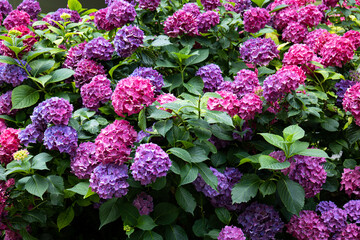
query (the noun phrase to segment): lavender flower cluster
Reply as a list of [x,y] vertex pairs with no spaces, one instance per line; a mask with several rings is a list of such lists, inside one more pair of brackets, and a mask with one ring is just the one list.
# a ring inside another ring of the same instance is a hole
[[214,92],[220,85],[223,81],[222,72],[219,66],[215,64],[209,64],[202,67],[200,67],[196,73],[196,76],[200,76],[202,79],[204,83],[204,92]]
[[262,66],[268,65],[270,61],[274,59],[275,57],[279,57],[279,51],[275,43],[272,39],[268,38],[253,38],[255,39],[250,39],[243,43],[241,47],[240,48],[240,53],[241,57],[245,62],[250,63],[257,65]]
[[129,77],[141,77],[147,79],[149,79],[152,85],[155,87],[154,92],[156,95],[160,94],[161,90],[161,89],[164,85],[164,80],[162,75],[157,71],[152,68],[142,67],[137,67]]

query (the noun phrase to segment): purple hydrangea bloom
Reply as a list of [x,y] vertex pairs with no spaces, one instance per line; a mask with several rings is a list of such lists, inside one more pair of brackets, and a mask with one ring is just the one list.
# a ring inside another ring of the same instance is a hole
[[65,68],[69,68],[70,69],[75,70],[78,64],[84,57],[84,50],[87,43],[85,42],[84,42],[70,48],[67,55],[63,65]]
[[150,10],[151,11],[155,11],[156,9],[159,5],[161,1],[159,0],[138,0],[139,4],[139,8],[144,9]]
[[98,194],[100,198],[105,199],[109,199],[115,197],[119,198],[127,194],[129,185],[126,180],[128,179],[128,169],[127,165],[107,164],[100,164],[92,172],[89,180],[91,189]]
[[208,32],[211,28],[212,27],[216,26],[220,21],[220,17],[218,13],[213,11],[206,11],[206,12],[201,14],[197,17],[198,25],[198,30],[200,33],[204,33]]
[[243,43],[240,49],[240,53],[241,57],[245,62],[250,63],[251,63],[262,66],[268,65],[270,61],[274,58],[279,56],[279,51],[277,48],[277,46],[273,40],[269,38],[253,38],[255,39],[250,39]]
[[42,141],[44,136],[43,132],[36,124],[32,123],[33,124],[28,125],[25,129],[20,132],[19,132],[18,136],[21,144],[27,146],[31,143],[34,143]]
[[264,28],[267,23],[269,22],[271,17],[269,13],[266,9],[258,7],[253,7],[255,8],[251,8],[244,13],[243,16],[244,26],[244,30],[251,33],[255,33]]
[[339,236],[336,240],[356,240],[360,239],[360,227],[356,225],[358,224],[350,223],[352,224],[346,224],[348,225],[344,228]]
[[119,56],[124,58],[127,57],[131,56],[134,51],[142,44],[143,44],[144,34],[144,33],[141,29],[136,26],[125,26],[122,28],[117,32],[113,44],[114,42],[115,49]]
[[350,70],[349,72],[349,76],[351,80],[356,82],[360,82],[360,73],[355,70]]
[[337,208],[337,206],[334,202],[330,201],[322,201],[317,205],[316,210],[317,211],[321,213],[323,213],[327,211],[332,209]]
[[[0,82],[2,81],[6,83],[10,84],[14,87],[15,87],[21,84],[24,80],[28,78],[27,72],[22,68],[16,65],[12,64],[0,64]],[[21,64],[25,66],[27,64],[25,61],[21,60]],[[31,70],[30,66],[28,64],[27,66],[27,71],[30,72]],[[19,60],[15,60],[19,63],[20,64]]]
[[242,132],[242,134],[236,133],[238,132],[233,132],[232,137],[236,140],[240,142],[246,141],[250,141],[251,140],[253,136],[253,132],[251,128],[245,123],[244,123],[242,127],[241,131],[237,130],[240,132]]
[[49,150],[57,150],[62,153],[64,152],[73,155],[76,151],[78,138],[76,130],[70,126],[58,125],[59,126],[54,126],[50,127],[44,132],[44,136],[43,141],[45,147]]
[[149,79],[152,85],[155,87],[154,92],[156,95],[161,93],[161,89],[164,85],[164,80],[162,75],[157,71],[152,68],[142,67],[137,67],[129,77],[134,76],[134,77],[137,76],[147,79]]
[[111,60],[112,55],[114,51],[114,49],[111,43],[107,40],[102,37],[97,37],[86,44],[84,50],[84,56],[87,58],[95,60]]
[[194,17],[198,17],[196,16],[200,15],[200,10],[197,4],[193,3],[187,3],[183,5],[182,9],[183,11],[191,13]]
[[168,155],[165,151],[161,149],[161,147],[153,143],[145,143],[147,144],[142,144],[137,148],[135,153],[134,162],[131,166],[130,169],[135,180],[140,181],[142,185],[146,185],[154,182],[157,178],[166,176],[168,171],[171,167],[172,163]]
[[182,35],[186,35],[193,36],[198,35],[198,24],[195,16],[190,12],[189,12],[182,10],[178,10],[171,16],[170,16],[165,20],[164,25],[164,30],[165,34],[171,37],[175,38]]
[[17,10],[20,10],[25,12],[29,14],[31,19],[35,20],[40,12],[41,12],[41,8],[39,2],[38,2],[35,0],[23,0],[23,2],[22,3],[18,5]]
[[0,115],[13,115],[18,111],[14,110],[11,110],[12,106],[11,95],[12,97],[12,91],[7,91],[7,92],[1,95],[0,96]]
[[324,29],[315,29],[315,30],[308,33],[305,38],[303,42],[309,47],[310,47],[311,50],[315,50],[316,48],[316,39],[326,32],[328,31]]
[[218,7],[219,6],[221,6],[220,0],[201,0],[201,3],[206,11],[212,10]]
[[128,2],[122,0],[118,0],[113,2],[109,5],[106,16],[106,18],[111,24],[117,28],[119,28],[125,25],[126,23],[134,21],[134,20],[136,16],[136,12],[134,6]]
[[110,80],[105,77],[107,76],[102,75],[98,75],[93,78],[90,83],[86,84],[84,84],[81,88],[81,96],[83,101],[83,105],[88,108],[92,110],[97,110],[100,106],[101,103],[105,103],[111,99],[112,92]]
[[231,82],[224,82],[219,86],[218,90],[222,90],[229,91],[237,95],[237,96],[240,100],[244,95],[249,93],[253,93],[256,88],[260,86],[258,78],[255,72],[249,70],[243,69],[244,70],[240,70],[234,78],[234,81],[230,83]]
[[143,139],[151,136],[151,134],[147,132],[151,132],[154,130],[152,129],[154,128],[150,127],[145,130],[147,131],[140,130],[142,131],[138,132],[137,138],[135,142],[136,142],[140,143]]
[[46,124],[63,125],[67,125],[72,114],[73,108],[72,104],[70,104],[68,100],[61,98],[57,97],[53,97],[51,98],[46,100],[39,104],[38,121],[43,121],[45,125]]
[[220,232],[218,238],[218,240],[246,240],[246,236],[245,238],[243,231],[241,229],[234,226],[225,226]]
[[204,92],[214,92],[220,85],[223,81],[222,72],[219,66],[215,64],[210,64],[202,67],[198,69],[197,73],[196,71],[196,76],[200,76],[204,82]]
[[336,105],[340,107],[342,107],[342,104],[345,93],[347,89],[356,84],[356,82],[349,80],[339,80],[341,81],[335,84],[337,99]]
[[6,17],[12,10],[13,9],[12,5],[7,1],[9,0],[0,0],[0,15],[1,13],[2,17]]
[[235,0],[235,12],[242,14],[245,12],[243,11],[250,9],[252,4],[251,0]]
[[360,222],[360,200],[350,200],[350,201],[346,203],[343,207],[347,214],[348,214],[348,218],[350,221],[351,222],[359,224]]
[[66,14],[70,15],[70,18],[65,20],[66,21],[68,21],[76,23],[80,22],[81,18],[78,12],[74,10],[72,10],[65,8],[59,8],[57,11],[50,15],[49,21],[48,21],[52,26],[57,27],[59,27],[58,26],[54,21],[60,22],[61,20],[63,23],[64,19],[60,17],[62,14]]
[[138,210],[141,216],[142,215],[149,215],[153,210],[153,198],[149,195],[144,192],[139,193],[135,199],[134,198],[133,204]]
[[272,207],[274,206],[269,206],[265,204],[260,204],[255,202],[245,209],[247,210],[240,214],[237,220],[239,224],[243,225],[243,230],[245,234],[253,240],[274,239],[277,233],[282,231],[284,224],[281,219],[278,212]]
[[297,10],[289,7],[286,8],[281,10],[275,13],[274,17],[273,18],[273,26],[278,30],[282,30],[292,22],[297,22],[298,16]]
[[3,22],[3,26],[8,30],[9,30],[15,27],[22,26],[20,25],[26,26],[30,24],[30,15],[27,13],[26,12],[17,10],[13,10],[7,15]]
[[339,1],[340,0],[322,0],[322,3],[326,6],[331,7],[335,7]]
[[82,59],[78,64],[76,69],[75,70],[74,78],[76,86],[76,87],[80,88],[85,84],[90,83],[93,78],[94,77],[98,75],[103,75],[107,74],[103,66],[93,60],[87,59]]
[[308,34],[308,30],[307,27],[297,22],[291,22],[285,27],[283,31],[282,38],[284,41],[288,41],[294,43],[300,43],[305,39],[307,34]]
[[99,164],[96,158],[95,154],[96,150],[96,146],[95,143],[89,142],[85,142],[80,144],[78,148],[76,150],[76,155],[71,160],[71,172],[76,175],[79,179],[89,179],[92,172],[95,167]]
[[99,30],[103,30],[110,31],[116,27],[111,23],[111,22],[106,19],[106,15],[108,10],[108,8],[102,8],[104,9],[100,9],[95,13],[94,17],[94,21],[95,25]]
[[343,228],[345,228],[346,227],[347,213],[345,210],[338,208],[334,208],[322,213],[321,218],[328,229],[329,232],[334,233],[341,232]]

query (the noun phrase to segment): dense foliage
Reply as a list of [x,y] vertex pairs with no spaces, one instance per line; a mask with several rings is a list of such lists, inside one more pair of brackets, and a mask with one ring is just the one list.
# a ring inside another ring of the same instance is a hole
[[7,0],[0,0],[0,189],[0,232],[5,239],[154,239],[227,239],[360,239],[360,86],[359,52],[360,42],[360,3],[352,0],[313,2],[309,0],[199,0],[193,3],[186,0],[107,0],[105,9],[85,9],[78,0],[69,0],[67,7],[44,15],[37,0],[24,0],[15,10]]

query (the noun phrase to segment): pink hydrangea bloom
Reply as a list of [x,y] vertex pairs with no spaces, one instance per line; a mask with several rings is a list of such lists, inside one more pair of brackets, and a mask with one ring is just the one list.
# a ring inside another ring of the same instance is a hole
[[298,14],[296,10],[292,8],[288,7],[286,8],[281,10],[275,13],[274,17],[273,18],[273,26],[278,30],[282,30],[292,22],[297,22],[298,18]]
[[187,3],[183,5],[182,10],[186,11],[184,12],[188,12],[192,14],[193,14],[194,17],[198,17],[196,16],[200,15],[200,11],[199,6],[195,3]]
[[84,57],[84,50],[87,43],[88,42],[83,42],[79,44],[70,48],[68,52],[65,60],[63,66],[70,69],[75,70],[78,64]]
[[354,55],[354,52],[355,48],[352,41],[346,38],[342,37],[338,37],[336,38],[332,38],[327,41],[323,46],[320,52],[321,57],[322,55],[324,65],[327,66],[336,66],[341,67],[352,59]]
[[343,100],[343,106],[344,110],[348,111],[353,115],[355,119],[355,123],[360,126],[360,83],[356,83],[356,84],[346,90]]
[[360,196],[360,166],[356,166],[355,169],[352,169],[344,168],[344,172],[342,173],[341,182],[341,186],[340,190],[342,190],[344,189],[346,194],[350,196],[353,194],[358,197]]
[[303,44],[293,44],[289,49],[284,55],[283,63],[287,65],[302,65],[307,63],[313,59],[314,53],[307,45]]
[[89,179],[92,171],[99,163],[97,160],[95,155],[96,151],[96,144],[91,142],[84,142],[79,145],[76,151],[76,155],[71,160],[71,172],[76,175],[79,179]]
[[251,8],[245,12],[243,17],[244,25],[244,30],[251,33],[255,33],[264,28],[266,24],[270,21],[271,16],[267,10],[263,8],[255,7],[256,8]]
[[81,88],[83,85],[91,82],[92,78],[98,75],[105,75],[106,73],[104,67],[100,64],[93,60],[87,59],[82,59],[77,65],[77,66],[75,70],[74,78],[76,87]]
[[342,231],[340,235],[336,240],[347,240],[351,239],[355,240],[360,239],[360,226],[354,223],[350,223],[352,224],[347,224],[347,225]]
[[207,11],[207,12],[200,14],[197,18],[198,30],[200,33],[204,33],[208,32],[211,28],[212,27],[216,26],[220,21],[220,17],[218,13],[213,11]]
[[155,11],[156,9],[159,5],[161,1],[159,0],[140,0],[138,1],[139,3],[139,8],[144,9],[150,10],[151,11]]
[[285,42],[286,41],[294,43],[301,43],[305,38],[308,33],[307,27],[297,22],[292,22],[288,24],[283,31],[282,38]]
[[178,10],[171,16],[166,19],[164,23],[164,30],[165,34],[169,36],[174,38],[182,35],[186,35],[193,36],[198,35],[198,25],[196,19],[196,18],[192,13],[184,11],[185,10]]
[[13,153],[14,153],[19,150],[20,146],[20,141],[18,137],[18,133],[22,130],[19,129],[7,128],[3,130],[2,130],[0,134],[0,163],[7,164],[11,161],[12,161],[13,156],[12,158]]
[[220,0],[201,0],[201,4],[203,5],[205,10],[207,11],[212,10],[218,7],[219,6],[221,6]]
[[240,99],[239,104],[239,111],[238,115],[243,119],[246,120],[250,120],[255,118],[256,113],[261,113],[262,111],[262,107],[263,103],[259,96],[253,93],[247,93],[244,97]]
[[216,93],[220,95],[223,98],[217,98],[211,97],[208,99],[207,106],[208,109],[211,110],[226,112],[232,117],[237,114],[238,114],[239,110],[240,101],[238,99],[236,95],[230,92],[224,91],[216,91]]
[[[172,102],[176,101],[177,99],[174,95],[170,93],[165,93],[167,94],[162,94],[157,97],[155,101],[159,102],[161,105]],[[171,113],[171,110],[169,109],[165,109],[167,108],[157,106],[158,109],[159,107],[159,109],[167,111]]]
[[127,120],[116,120],[103,129],[102,129],[100,133],[95,140],[96,148],[96,157],[97,161],[104,163],[111,163],[122,164],[128,161],[131,150],[130,148],[136,139],[137,133]]
[[220,232],[218,238],[218,240],[246,240],[246,236],[245,238],[243,231],[241,229],[234,226],[225,226]]
[[5,19],[4,18],[3,24],[7,30],[9,30],[15,27],[22,26],[20,25],[26,26],[30,24],[30,15],[24,11],[14,10],[13,11],[9,13]]
[[305,72],[299,67],[295,65],[287,65],[283,66],[280,70],[279,68],[278,72],[287,71],[292,71],[296,73],[299,77],[299,84],[303,84],[305,82],[306,78]]
[[338,38],[340,37],[336,34],[332,34],[326,31],[325,31],[315,39],[314,49],[313,47],[313,49],[315,53],[320,53],[325,43],[326,44],[330,39],[334,38]]
[[323,17],[323,13],[314,5],[313,4],[309,4],[304,7],[300,8],[298,12],[298,19],[299,23],[300,23],[311,28],[316,26],[319,24]]
[[108,8],[102,8],[104,9],[100,9],[95,13],[94,17],[94,21],[95,25],[99,30],[103,30],[110,31],[116,27],[106,18],[106,13],[107,15]]
[[348,39],[351,40],[356,49],[360,47],[360,32],[358,31],[352,30],[350,30],[346,32],[343,36],[343,37]]
[[92,110],[97,110],[100,106],[101,103],[105,103],[111,99],[112,92],[110,79],[105,78],[107,77],[103,75],[94,76],[90,83],[86,84],[81,87],[81,95],[83,102],[84,106]]
[[141,77],[129,77],[119,81],[114,92],[112,96],[112,102],[115,111],[118,115],[123,117],[125,113],[126,114],[130,115],[138,113],[145,107],[143,106],[148,106],[154,102],[154,90],[152,85],[149,79],[145,79]]
[[304,41],[303,42],[313,50],[315,50],[316,46],[315,45],[316,39],[324,33],[328,31],[324,29],[316,29],[313,31],[309,32],[306,36]]
[[339,1],[340,0],[322,0],[322,3],[326,6],[331,7],[335,7]]

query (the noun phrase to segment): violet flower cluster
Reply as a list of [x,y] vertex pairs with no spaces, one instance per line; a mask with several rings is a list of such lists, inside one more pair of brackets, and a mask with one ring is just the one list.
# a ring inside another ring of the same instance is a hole
[[164,85],[164,81],[163,77],[158,71],[153,69],[154,68],[143,67],[139,67],[135,69],[131,75],[128,76],[133,77],[137,77],[135,76],[141,77],[147,79],[149,79],[151,83],[154,88],[154,92],[156,95],[160,94],[161,90],[161,89]]
[[149,215],[153,210],[153,206],[154,206],[153,202],[153,198],[149,195],[144,192],[141,192],[141,193],[137,195],[133,202],[133,204],[138,210],[141,216],[142,215]]
[[0,17],[2,19],[6,17],[13,9],[12,5],[7,1],[9,0],[0,0],[0,13],[2,17]]
[[[59,9],[49,16],[48,23],[55,27],[59,27],[58,26],[54,21],[58,22],[62,21],[63,23],[64,21],[66,22],[70,21],[71,22],[77,23],[81,21],[81,18],[78,12],[74,10],[72,10],[65,8],[59,8]],[[67,14],[71,17],[69,18],[64,20],[62,17],[63,14]]]
[[110,21],[106,19],[106,15],[108,10],[108,8],[102,8],[104,9],[100,9],[95,13],[94,17],[94,21],[95,25],[99,30],[103,30],[110,31],[116,27],[110,22]]
[[30,15],[27,13],[26,12],[17,10],[12,10],[3,21],[3,26],[8,30],[13,29],[11,28],[17,27],[22,25],[24,26],[28,26],[30,23]]
[[257,65],[263,66],[268,65],[270,61],[274,59],[275,57],[279,57],[279,51],[277,48],[277,46],[273,40],[269,38],[253,38],[255,39],[250,39],[243,43],[240,49],[240,53],[241,57],[245,62],[250,63]]
[[220,85],[224,80],[222,76],[222,72],[219,66],[215,64],[209,64],[202,67],[200,67],[196,73],[196,76],[200,76],[202,79],[204,83],[204,87],[203,91],[206,92],[214,92]]
[[63,67],[68,68],[74,70],[76,69],[78,64],[84,57],[84,50],[87,43],[85,42],[84,42],[70,48],[67,54],[66,58],[64,62]]
[[308,31],[307,27],[297,22],[291,22],[283,29],[282,38],[285,42],[286,41],[294,43],[302,43],[308,33]]
[[87,58],[95,60],[111,60],[112,55],[114,51],[114,49],[111,43],[107,40],[102,37],[97,37],[89,42],[85,45],[84,52],[83,54],[85,58]]
[[295,22],[297,22],[298,18],[298,14],[296,10],[296,9],[289,7],[286,8],[281,10],[275,13],[274,17],[273,15],[273,20],[272,25],[273,23],[274,28],[280,31],[287,27],[290,23]]
[[31,19],[34,20],[36,20],[38,15],[41,11],[40,3],[35,0],[24,0],[23,2],[18,5],[17,10],[23,11],[29,14]]
[[360,200],[351,200],[345,204],[344,205],[343,207],[346,212],[348,216],[348,220],[352,223],[356,223],[359,224],[360,222]]
[[[0,83],[3,82],[10,84],[14,87],[19,86],[24,80],[28,78],[28,75],[26,71],[22,68],[16,65],[12,64],[0,63],[0,74],[1,78]],[[26,66],[27,71],[30,72],[31,71],[31,67],[23,60],[16,60],[18,64],[25,66]]]
[[337,98],[336,100],[337,100],[336,104],[338,107],[342,107],[342,106],[344,95],[348,88],[349,88],[356,84],[356,82],[349,80],[340,80],[339,82],[335,84],[335,86]]
[[11,99],[12,91],[8,91],[1,95],[0,96],[0,115],[9,115],[9,116],[13,115],[18,111],[16,110],[11,110],[12,108],[12,103]]
[[96,144],[91,142],[84,142],[80,144],[76,150],[76,154],[75,155],[71,160],[71,172],[75,175],[80,179],[89,179],[92,172],[95,167],[99,164],[96,158]]
[[61,153],[67,153],[71,155],[72,156],[75,152],[78,145],[77,144],[78,138],[77,131],[73,128],[69,126],[61,125],[56,125],[58,126],[53,126],[46,129],[44,133],[43,143],[45,147],[49,150],[56,150],[60,152]]
[[344,110],[349,112],[354,116],[355,122],[359,127],[360,125],[360,83],[356,83],[356,84],[347,89],[345,93],[343,98],[343,102],[342,102]]
[[264,28],[267,23],[269,22],[271,17],[269,13],[266,9],[258,7],[254,7],[256,8],[251,8],[246,11],[243,15],[244,26],[244,30],[251,33],[255,33]]
[[103,75],[94,76],[90,83],[86,84],[84,84],[81,88],[81,95],[83,103],[83,105],[89,109],[93,110],[97,110],[100,106],[100,104],[103,104],[109,101],[111,98],[112,93],[111,84],[110,80],[106,78],[107,77]]
[[320,212],[321,214],[332,209],[337,208],[337,206],[334,202],[330,201],[321,201],[316,207],[316,211]]
[[234,226],[225,226],[220,232],[218,238],[218,240],[246,240],[246,236],[245,238],[243,231],[241,229]]
[[140,45],[143,44],[144,34],[144,33],[141,29],[136,26],[125,26],[119,30],[116,34],[114,41],[114,45],[115,49],[119,56],[125,58],[131,56]]
[[178,10],[171,16],[170,16],[165,20],[164,25],[164,30],[165,34],[171,37],[175,38],[179,36],[186,35],[193,36],[198,35],[198,26],[196,17],[190,12],[189,12],[182,10]]
[[123,27],[126,23],[134,21],[137,14],[133,5],[123,0],[116,0],[111,3],[107,9],[106,18],[114,27],[118,28]]
[[195,18],[199,16],[197,15],[200,15],[200,11],[199,6],[195,3],[187,3],[183,5],[182,9],[183,11],[191,13]]
[[206,11],[205,13],[201,13],[197,18],[198,26],[198,30],[200,33],[204,33],[208,32],[211,28],[217,25],[220,21],[220,17],[218,13],[213,11]]
[[150,11],[155,11],[160,4],[161,0],[138,0],[139,4],[139,8],[144,9],[146,9]]
[[215,9],[219,6],[221,6],[220,0],[201,0],[201,4],[203,5],[205,10],[207,11]]
[[347,217],[347,213],[345,210],[338,208],[333,208],[329,210],[324,212],[321,214],[321,218],[327,228],[330,233],[338,233],[342,231],[346,226],[347,222],[346,223]]
[[94,77],[98,75],[103,75],[107,74],[103,66],[95,61],[90,59],[83,59],[79,61],[75,70],[74,79],[76,87],[80,88],[85,84],[90,83],[93,78]]
[[360,166],[356,166],[354,169],[344,168],[344,172],[342,173],[341,182],[341,186],[340,190],[344,190],[346,194],[350,197],[353,194],[358,197],[360,196]]

